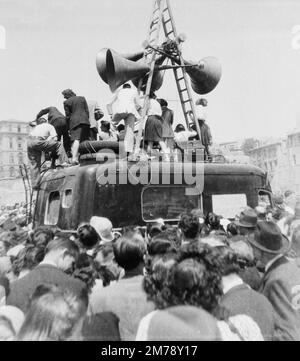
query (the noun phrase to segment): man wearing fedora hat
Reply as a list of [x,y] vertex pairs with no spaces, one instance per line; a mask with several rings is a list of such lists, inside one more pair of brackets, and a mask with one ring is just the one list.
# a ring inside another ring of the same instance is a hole
[[287,237],[281,234],[280,228],[274,222],[268,221],[262,221],[258,223],[253,236],[248,240],[253,249],[255,258],[261,262],[265,267],[265,271],[259,291],[267,297],[272,304],[275,314],[275,340],[300,340],[300,263],[296,260],[289,260],[286,255],[290,248],[290,243]]
[[244,236],[248,236],[254,233],[255,227],[256,227],[258,218],[256,213],[255,210],[250,207],[245,207],[241,212],[238,221],[235,222],[239,229],[239,234]]

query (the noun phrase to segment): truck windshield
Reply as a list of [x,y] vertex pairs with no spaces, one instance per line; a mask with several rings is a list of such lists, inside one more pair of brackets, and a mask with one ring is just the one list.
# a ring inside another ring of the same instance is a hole
[[238,215],[239,215],[243,208],[247,207],[247,199],[246,194],[219,194],[217,195],[212,195],[212,209],[215,214],[221,215],[225,218],[230,218],[228,219],[234,218]]
[[162,218],[165,220],[178,220],[181,213],[190,211],[195,208],[199,208],[199,201],[200,195],[193,195],[190,188],[175,186],[150,186],[143,189],[142,196],[142,216],[144,221],[150,221],[158,218]]

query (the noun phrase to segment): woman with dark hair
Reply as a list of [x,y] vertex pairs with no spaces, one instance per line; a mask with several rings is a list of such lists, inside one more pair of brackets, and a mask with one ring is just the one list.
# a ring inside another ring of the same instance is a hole
[[85,250],[90,250],[94,248],[100,240],[100,238],[95,228],[88,224],[83,224],[78,227],[77,232],[80,247]]
[[90,136],[90,131],[89,110],[87,102],[85,98],[81,96],[77,96],[71,89],[65,89],[62,93],[65,99],[64,104],[66,119],[70,133],[70,137],[72,142],[71,151],[72,149],[72,164],[78,164],[79,148],[79,144],[84,141],[89,140]]
[[230,239],[231,238],[238,235],[238,225],[237,227],[236,223],[232,222],[227,225],[227,235]]
[[221,336],[216,320],[209,313],[217,306],[222,293],[221,275],[219,270],[220,264],[212,249],[208,246],[202,245],[198,242],[186,245],[179,251],[178,258],[172,254],[166,254],[162,257],[154,258],[151,266],[148,270],[148,275],[145,276],[143,285],[149,299],[154,302],[157,310],[149,314],[142,319],[140,323],[137,335],[136,340],[175,340],[179,339],[188,340],[220,340]]
[[72,275],[73,277],[82,281],[86,286],[89,293],[91,292],[93,286],[95,285],[96,281],[99,277],[96,264],[93,259],[92,257],[85,253],[81,253],[78,257],[75,263],[75,268]]
[[223,227],[220,222],[221,218],[221,217],[217,215],[212,212],[209,212],[206,217],[205,222],[209,229],[209,233],[217,231],[223,231],[226,236],[226,233]]

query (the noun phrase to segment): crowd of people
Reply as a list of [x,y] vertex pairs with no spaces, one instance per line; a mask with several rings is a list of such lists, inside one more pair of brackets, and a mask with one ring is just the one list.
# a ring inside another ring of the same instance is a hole
[[[146,226],[129,226],[116,233],[110,220],[103,217],[93,216],[88,223],[80,224],[77,230],[69,233],[44,226],[30,230],[17,226],[8,231],[0,226],[0,340],[84,340],[123,341],[210,340],[231,341],[300,340],[300,200],[296,201],[291,208],[285,202],[291,194],[286,193],[285,197],[276,197],[274,207],[261,202],[255,209],[246,206],[233,222],[211,212],[204,215],[200,208],[181,214],[178,224],[165,224],[163,219],[157,219]],[[22,232],[22,237],[17,238],[13,236]]]
[[[174,113],[168,106],[168,102],[164,99],[158,99],[154,93],[150,94],[149,104],[146,121],[144,125],[143,142],[138,140],[138,125],[141,121],[144,97],[139,95],[136,89],[132,88],[130,84],[126,83],[116,91],[111,102],[108,106],[111,119],[103,119],[104,114],[97,102],[75,94],[73,90],[67,89],[62,92],[64,99],[64,114],[54,106],[50,106],[41,110],[34,121],[30,123],[32,129],[29,136],[27,147],[33,189],[38,189],[43,154],[50,154],[51,161],[51,167],[55,168],[58,159],[60,166],[79,165],[80,144],[87,141],[119,141],[124,143],[124,148],[129,160],[136,160],[141,146],[149,153],[155,147],[161,149],[165,161],[169,161],[177,142],[185,142],[199,138],[194,122],[192,114],[190,116],[190,129],[186,130],[182,124],[173,131]],[[206,154],[209,154],[209,146],[211,142],[211,136],[209,128],[205,122],[207,101],[203,99],[197,102],[198,120],[201,131],[202,142],[206,150]],[[48,115],[48,120],[43,116]]]

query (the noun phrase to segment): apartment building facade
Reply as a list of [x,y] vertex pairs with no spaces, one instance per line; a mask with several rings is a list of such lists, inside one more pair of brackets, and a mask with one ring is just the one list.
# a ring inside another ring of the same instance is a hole
[[9,120],[1,120],[0,123],[0,179],[12,179],[20,177],[19,168],[19,164],[27,164],[27,139],[29,132],[29,126],[27,123],[20,121],[11,119]]

